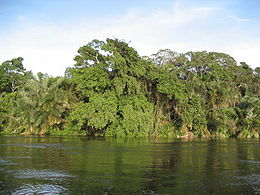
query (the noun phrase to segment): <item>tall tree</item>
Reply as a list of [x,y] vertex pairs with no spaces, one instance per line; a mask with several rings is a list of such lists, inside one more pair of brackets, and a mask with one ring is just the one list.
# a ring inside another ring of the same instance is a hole
[[[153,109],[152,104],[150,104],[145,96],[142,84],[147,71],[150,65],[140,57],[137,52],[126,43],[116,39],[108,39],[104,42],[95,40],[80,48],[78,52],[80,54],[75,57],[76,65],[69,70],[69,75],[76,86],[78,96],[81,100],[75,107],[70,116],[71,124],[70,128],[76,128],[87,131],[89,134],[101,133],[112,136],[122,136],[131,135],[148,136],[150,127],[152,127],[152,120],[149,119],[152,117]],[[138,122],[134,120],[137,115],[143,119]],[[142,122],[147,118],[147,124]],[[143,104],[138,103],[139,100]]]
[[23,65],[22,60],[23,62],[23,58],[19,57],[18,58],[14,58],[14,59],[3,62],[0,66],[0,93],[4,92],[8,92],[8,93],[16,91],[18,87],[20,87],[25,83],[27,78],[30,77],[32,77],[32,73],[30,71],[26,71],[26,70]]

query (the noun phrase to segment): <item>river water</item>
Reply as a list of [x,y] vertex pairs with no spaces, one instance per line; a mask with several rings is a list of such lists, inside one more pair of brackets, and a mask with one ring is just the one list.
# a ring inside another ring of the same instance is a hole
[[254,139],[132,139],[93,138],[79,137],[42,137],[0,136],[0,194],[11,194],[15,195],[26,194],[146,194],[260,194],[260,139]]

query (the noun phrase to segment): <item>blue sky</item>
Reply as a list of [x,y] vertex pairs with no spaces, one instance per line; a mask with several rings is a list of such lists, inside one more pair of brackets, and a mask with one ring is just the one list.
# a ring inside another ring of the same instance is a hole
[[100,0],[92,1],[84,0],[0,0],[0,62],[20,56],[24,58],[24,66],[35,73],[42,72],[55,76],[63,74],[66,68],[74,64],[73,59],[79,47],[94,39],[118,38],[125,40],[142,55],[151,55],[161,49],[168,48],[176,52],[198,51],[202,50],[224,52],[229,54],[239,61],[244,61],[254,68],[260,66],[259,56],[260,52],[260,0],[220,0],[216,1],[202,0],[133,0],[129,1],[117,0]]

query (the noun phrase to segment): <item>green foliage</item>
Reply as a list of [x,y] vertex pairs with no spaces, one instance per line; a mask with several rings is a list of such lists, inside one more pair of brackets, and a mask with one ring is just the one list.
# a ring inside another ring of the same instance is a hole
[[117,107],[117,99],[114,94],[110,93],[107,93],[102,95],[94,95],[90,97],[89,102],[86,103],[82,102],[78,102],[75,106],[68,119],[70,122],[67,128],[76,131],[82,132],[82,130],[87,130],[89,134],[104,133],[104,129],[116,119]]
[[11,112],[14,107],[12,104],[13,98],[14,100],[17,95],[17,93],[15,92],[13,93],[5,93],[1,94],[0,99],[0,131],[4,131],[6,126],[10,123],[10,121],[14,120],[14,119],[11,114]]
[[112,125],[107,128],[106,135],[109,136],[114,136],[121,137],[128,136],[141,137],[145,137],[149,136],[150,131],[153,129],[153,105],[149,102],[147,100],[143,95],[136,95],[134,96],[125,96],[120,99],[118,103],[118,110],[116,119],[118,119]]
[[30,72],[26,71],[22,64],[22,58],[17,58],[3,63],[0,67],[0,131],[5,131],[13,133],[37,134],[82,135],[101,135],[117,137],[144,137],[151,136],[155,137],[200,136],[220,136],[259,137],[260,83],[259,67],[254,70],[244,62],[238,63],[229,55],[222,53],[204,51],[200,52],[177,53],[168,49],[162,50],[150,57],[140,57],[137,51],[124,42],[117,39],[108,39],[104,41],[95,40],[78,49],[78,54],[75,58],[75,65],[67,69],[64,78],[51,78],[44,74],[38,72],[38,79],[33,78]]
[[260,119],[260,99],[255,97],[244,96],[241,101],[236,108],[236,111],[239,118],[237,124],[239,127],[240,133],[239,131],[240,136],[246,135],[244,136],[246,137],[250,137],[248,136],[255,137],[259,137]]
[[69,70],[69,74],[72,78],[72,82],[76,84],[77,94],[81,101],[76,105],[68,118],[70,122],[67,128],[71,128],[72,130],[81,132],[85,130],[89,134],[104,134],[108,136],[115,136],[119,137],[126,136],[148,136],[150,130],[153,126],[153,107],[144,95],[144,90],[142,87],[142,81],[148,67],[148,63],[141,58],[134,49],[129,47],[126,43],[117,40],[107,39],[107,42],[94,41],[79,49],[79,55],[75,57],[76,62],[75,67]]
[[64,78],[39,78],[38,80],[36,79],[29,80],[20,91],[16,93],[16,97],[11,99],[10,102],[13,108],[9,112],[10,115],[8,125],[6,126],[6,130],[14,133],[21,132],[25,134],[46,134],[49,130],[54,128],[57,129],[61,128],[61,127],[64,122],[64,115],[68,108],[70,110],[70,103],[72,100],[70,96],[70,89],[64,90],[61,86],[66,84]]
[[24,58],[18,57],[18,58],[11,59],[13,60],[3,62],[0,66],[0,93],[7,92],[9,93],[12,92],[16,91],[18,87],[21,87],[25,82],[28,77],[32,78],[32,73],[25,70],[22,63],[23,59]]

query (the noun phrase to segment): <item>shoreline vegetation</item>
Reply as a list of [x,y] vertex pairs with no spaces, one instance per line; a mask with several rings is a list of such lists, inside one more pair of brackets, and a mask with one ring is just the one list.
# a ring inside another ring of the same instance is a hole
[[237,63],[230,55],[222,53],[202,51],[198,52],[177,53],[168,49],[160,50],[151,56],[140,56],[136,50],[129,46],[126,42],[116,39],[106,39],[106,41],[93,40],[86,45],[79,48],[78,53],[75,58],[75,66],[67,68],[64,77],[51,77],[40,72],[35,76],[23,67],[23,58],[19,57],[0,64],[0,134],[43,135],[91,135],[113,137],[221,137],[259,138],[260,130],[260,67],[253,69],[244,62]]

